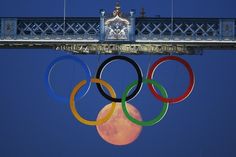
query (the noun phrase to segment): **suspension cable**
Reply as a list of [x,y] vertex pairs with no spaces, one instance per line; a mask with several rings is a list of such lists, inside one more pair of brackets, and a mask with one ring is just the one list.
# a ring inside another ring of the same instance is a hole
[[173,41],[173,39],[174,25],[174,0],[171,0],[171,35]]
[[64,28],[63,32],[63,35],[65,35],[66,23],[66,0],[64,0],[64,10],[63,21],[64,23],[63,28],[64,26],[63,30]]

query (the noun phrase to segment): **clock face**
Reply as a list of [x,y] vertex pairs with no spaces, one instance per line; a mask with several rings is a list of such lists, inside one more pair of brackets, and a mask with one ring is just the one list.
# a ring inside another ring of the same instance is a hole
[[119,18],[116,18],[107,22],[105,26],[106,40],[128,40],[128,25],[127,21],[125,21],[118,17]]

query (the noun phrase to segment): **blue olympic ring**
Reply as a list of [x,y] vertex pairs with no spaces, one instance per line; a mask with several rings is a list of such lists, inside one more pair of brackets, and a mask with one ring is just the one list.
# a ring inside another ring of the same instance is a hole
[[90,78],[91,80],[91,74],[90,70],[86,64],[80,59],[73,56],[65,55],[67,56],[64,56],[57,58],[50,63],[47,68],[45,73],[45,77],[44,79],[47,90],[48,93],[58,101],[61,101],[65,103],[69,103],[69,96],[68,98],[63,96],[57,95],[53,89],[50,82],[50,74],[52,70],[58,62],[62,61],[63,60],[72,60],[80,64],[82,67],[86,75],[86,83],[84,87],[80,90],[76,96],[76,100],[77,100],[83,97],[88,91],[90,87],[91,83]]

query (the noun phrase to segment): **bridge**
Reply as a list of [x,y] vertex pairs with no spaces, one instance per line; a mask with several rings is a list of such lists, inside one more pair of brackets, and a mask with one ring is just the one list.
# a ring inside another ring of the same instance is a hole
[[168,54],[172,53],[183,54],[198,54],[205,50],[216,50],[221,49],[232,50],[236,50],[236,19],[228,18],[174,18],[152,17],[136,17],[134,9],[127,14],[122,13],[119,5],[116,5],[114,12],[111,14],[107,14],[104,9],[100,11],[100,17],[41,17],[18,17],[0,18],[0,48],[43,48],[70,51],[79,54],[102,53],[110,54],[115,53],[144,54]]

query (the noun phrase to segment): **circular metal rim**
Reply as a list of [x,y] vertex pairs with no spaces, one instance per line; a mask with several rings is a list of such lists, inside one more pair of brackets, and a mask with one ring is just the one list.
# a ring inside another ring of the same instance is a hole
[[58,62],[65,60],[72,60],[76,62],[81,65],[86,75],[86,80],[87,82],[83,89],[78,93],[76,97],[76,101],[82,98],[88,91],[90,87],[91,83],[90,81],[91,77],[91,73],[89,67],[80,59],[75,57],[75,56],[65,55],[67,56],[62,56],[55,59],[48,65],[46,69],[45,74],[44,80],[45,84],[48,94],[54,98],[56,100],[64,103],[68,103],[69,102],[69,98],[65,97],[66,96],[61,96],[57,94],[56,93],[52,87],[51,83],[50,82],[50,74],[51,72]]
[[[170,103],[167,103],[163,102],[163,105],[162,110],[159,115],[158,115],[154,118],[152,120],[146,121],[140,121],[131,116],[128,111],[126,107],[126,96],[129,92],[137,83],[137,81],[135,81],[128,86],[123,94],[122,99],[122,109],[126,117],[132,122],[137,125],[144,126],[152,126],[156,124],[162,120],[166,114],[168,110],[169,104]],[[144,78],[143,83],[146,83],[151,84],[158,88],[163,96],[167,98],[168,96],[166,91],[164,87],[159,84],[155,81],[153,80],[145,79]]]
[[[87,120],[80,116],[80,114],[78,113],[76,108],[74,99],[76,94],[79,90],[83,86],[86,84],[86,80],[82,80],[84,81],[79,82],[73,89],[70,96],[70,108],[75,118],[82,123],[88,125],[92,126],[96,125],[100,125],[108,121],[111,117],[115,109],[116,105],[116,103],[114,102],[112,102],[111,109],[107,114],[107,115],[100,119],[95,121]],[[92,78],[91,81],[93,83],[99,83],[106,87],[111,95],[114,97],[116,97],[116,94],[114,90],[111,85],[110,85],[106,82],[102,80],[94,78]]]
[[193,71],[189,63],[183,59],[175,56],[169,56],[161,58],[155,62],[154,63],[151,67],[148,73],[148,79],[153,79],[153,76],[155,71],[158,66],[167,61],[173,60],[178,62],[184,65],[184,66],[187,70],[189,75],[190,81],[189,79],[189,84],[187,89],[181,96],[174,98],[165,98],[159,95],[156,91],[153,85],[152,84],[148,84],[148,86],[152,94],[159,100],[163,102],[167,102],[171,104],[174,104],[182,101],[186,99],[191,93],[194,87],[195,81],[195,79]]
[[[126,99],[127,101],[132,99],[133,98],[138,94],[141,89],[142,85],[142,76],[143,78],[142,72],[140,68],[136,62],[130,58],[129,58],[125,56],[114,56],[105,60],[99,67],[96,74],[96,78],[101,79],[101,76],[103,71],[106,66],[116,60],[122,60],[126,61],[132,65],[135,69],[137,73],[138,77],[138,81],[137,85],[135,89]],[[121,102],[122,100],[122,98],[114,98],[106,94],[102,88],[102,87],[99,83],[96,84],[98,89],[101,94],[102,95],[107,99],[113,102]]]

